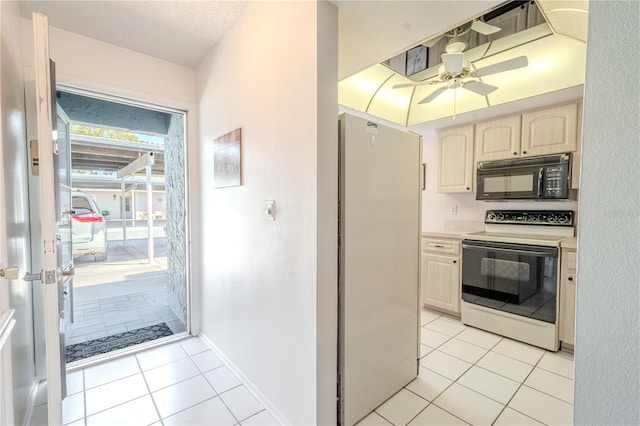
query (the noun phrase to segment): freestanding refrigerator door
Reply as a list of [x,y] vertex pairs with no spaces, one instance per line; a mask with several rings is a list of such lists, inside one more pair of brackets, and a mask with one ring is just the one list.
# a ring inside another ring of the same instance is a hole
[[353,425],[415,378],[418,370],[419,330],[419,285],[420,199],[421,141],[420,136],[399,131],[344,114],[340,119],[340,204],[339,355],[340,422],[344,425]]

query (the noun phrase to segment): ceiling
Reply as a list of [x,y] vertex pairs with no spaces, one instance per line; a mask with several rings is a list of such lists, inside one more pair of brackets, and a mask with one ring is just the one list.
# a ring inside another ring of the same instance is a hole
[[32,11],[48,15],[49,25],[71,32],[162,59],[194,69],[214,46],[229,30],[244,12],[249,2],[237,0],[229,1],[193,1],[187,0],[175,1],[56,1],[30,1],[20,0],[21,11],[24,17],[31,18]]
[[[403,125],[438,121],[453,115],[452,91],[439,97],[437,102],[426,105],[415,105],[430,87],[395,91],[383,85],[384,81],[408,80],[402,76],[390,74],[380,63],[410,48],[482,15],[504,2],[496,0],[430,0],[418,1],[332,0],[339,10],[339,101],[341,105]],[[195,68],[212,48],[244,13],[251,1],[193,1],[189,0],[147,1],[20,1],[24,17],[30,17],[32,10],[49,15],[49,25],[189,67]],[[553,37],[543,39],[535,49],[533,43],[479,60],[478,67],[521,54],[528,55],[530,64],[526,69],[486,77],[486,82],[501,87],[489,98],[456,89],[456,113],[461,114],[475,112],[534,96],[557,92],[584,84],[585,53],[586,47],[587,0],[537,0],[554,32]]]
[[[494,108],[530,99],[545,97],[543,101],[537,99],[536,103],[549,104],[581,98],[585,75],[588,2],[584,0],[567,1],[561,0],[538,0],[537,3],[552,31],[550,35],[524,38],[533,28],[493,42],[481,50],[486,53],[482,57],[472,58],[470,52],[464,56],[470,61],[472,69],[478,69],[520,56],[528,57],[528,67],[481,77],[480,81],[498,87],[493,93],[483,96],[461,88],[446,90],[433,101],[422,104],[418,103],[444,84],[401,88],[393,88],[397,84],[411,83],[413,79],[398,73],[379,63],[395,55],[384,58],[364,69],[341,80],[339,84],[339,103],[343,106],[381,118],[390,122],[406,126],[420,125],[427,122],[433,129],[461,123],[451,121],[460,115],[469,117],[472,112],[476,119],[479,111],[488,115],[495,113]],[[445,28],[438,34],[430,34],[420,39],[415,39],[410,48],[457,27],[459,23]],[[470,21],[492,9],[486,9],[480,14],[468,15],[466,21]],[[441,2],[425,2],[434,6]],[[423,78],[435,77],[437,73]],[[507,114],[510,110],[502,108]],[[452,2],[457,4],[466,2]]]

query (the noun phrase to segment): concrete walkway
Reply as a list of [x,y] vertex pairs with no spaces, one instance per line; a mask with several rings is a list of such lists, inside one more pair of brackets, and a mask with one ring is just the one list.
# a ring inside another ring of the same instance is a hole
[[152,263],[147,263],[147,238],[131,239],[124,244],[121,240],[109,241],[108,255],[106,262],[95,262],[92,256],[83,256],[75,259],[76,274],[74,278],[73,304],[74,308],[71,332],[67,337],[67,345],[70,345],[108,336],[143,327],[164,322],[176,333],[184,331],[185,326],[168,306],[167,300],[166,237],[154,238],[154,251],[156,257]]

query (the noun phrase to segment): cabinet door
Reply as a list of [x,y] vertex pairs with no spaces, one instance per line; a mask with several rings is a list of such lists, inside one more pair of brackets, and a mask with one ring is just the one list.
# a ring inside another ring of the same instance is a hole
[[576,280],[576,275],[573,273],[567,273],[563,275],[563,279],[561,293],[560,319],[561,323],[560,330],[560,340],[565,343],[572,345],[574,345],[575,315],[575,302]]
[[437,154],[437,177],[436,192],[473,192],[473,182],[474,168],[473,151],[474,125],[445,130],[438,133]]
[[521,134],[521,115],[511,117],[507,117],[486,122],[476,124],[475,137],[475,143],[476,161],[483,161],[515,158],[520,156]]
[[522,156],[525,157],[576,151],[577,147],[577,125],[578,107],[576,103],[551,108],[522,114]]
[[576,268],[576,251],[571,249],[563,249],[561,255],[561,276],[560,301],[559,330],[559,337],[562,342],[567,344],[574,345],[575,315]]
[[441,256],[423,253],[421,261],[422,275],[422,287],[423,303],[430,306],[452,312],[453,313],[460,314],[460,257]]

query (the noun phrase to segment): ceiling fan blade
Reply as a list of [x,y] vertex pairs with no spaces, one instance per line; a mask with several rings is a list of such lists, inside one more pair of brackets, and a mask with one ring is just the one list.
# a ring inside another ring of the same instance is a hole
[[501,28],[496,26],[491,25],[484,22],[476,19],[477,20],[474,20],[471,26],[471,29],[481,34],[485,35],[489,35],[497,32],[501,30]]
[[424,104],[430,102],[445,91],[448,87],[444,86],[437,89],[430,94],[419,102],[417,103],[420,104]]
[[514,58],[478,69],[474,73],[475,76],[480,77],[511,70],[526,67],[528,64],[528,60],[526,56],[521,56]]
[[481,82],[477,81],[470,81],[463,84],[463,88],[464,88],[480,95],[485,96],[489,94],[498,89],[498,87]]
[[431,85],[441,83],[443,82],[440,80],[431,80],[429,81],[416,82],[397,84],[392,86],[393,89],[397,89],[409,87],[414,87],[424,85]]
[[447,73],[452,74],[459,74],[462,70],[464,59],[464,54],[460,52],[461,53],[445,53],[441,55],[443,65]]

